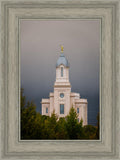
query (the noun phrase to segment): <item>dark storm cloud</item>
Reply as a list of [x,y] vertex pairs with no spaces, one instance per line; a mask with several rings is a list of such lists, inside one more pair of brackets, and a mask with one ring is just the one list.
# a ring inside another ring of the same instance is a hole
[[20,26],[21,48],[20,46],[21,52],[21,84],[25,91],[26,97],[30,100],[34,100],[37,105],[37,110],[40,111],[40,106],[41,98],[46,98],[49,96],[49,92],[52,92],[55,79],[55,68],[56,62],[60,54],[60,45],[62,44],[64,47],[64,53],[68,60],[70,64],[70,80],[72,87],[72,91],[80,93],[81,97],[88,99],[88,118],[89,124],[96,124],[96,116],[99,110],[99,66],[100,39],[100,25],[99,20],[69,20],[49,21],[51,20],[46,21],[42,20],[38,21],[32,20],[21,20]]

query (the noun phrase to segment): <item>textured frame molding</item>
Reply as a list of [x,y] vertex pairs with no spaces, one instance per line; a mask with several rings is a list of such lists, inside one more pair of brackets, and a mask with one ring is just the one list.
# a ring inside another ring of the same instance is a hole
[[[1,144],[0,160],[9,158],[14,159],[61,159],[87,159],[91,158],[100,159],[119,159],[120,148],[119,147],[119,122],[120,88],[120,80],[119,82],[120,74],[120,49],[119,45],[120,31],[120,0],[84,0],[37,0],[39,1],[31,0],[22,1],[16,0],[6,0],[8,1],[0,0],[1,8],[1,13],[0,15],[2,24],[0,27],[1,31],[0,60],[0,74],[1,72],[0,81],[0,89],[1,125],[0,129],[1,137],[0,146]],[[19,24],[22,19],[48,19],[46,20],[53,19],[99,19],[101,23],[101,43],[100,66],[100,114],[101,112],[100,121],[100,140],[92,140],[88,141],[76,140],[66,140],[58,140],[24,141],[19,140],[19,123],[20,117],[19,113],[20,91],[20,61],[19,38]]]

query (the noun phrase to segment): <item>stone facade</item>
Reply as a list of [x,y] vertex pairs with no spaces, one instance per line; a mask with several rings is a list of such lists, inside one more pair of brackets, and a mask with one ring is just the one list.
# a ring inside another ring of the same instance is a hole
[[71,92],[71,85],[69,81],[69,66],[68,62],[63,53],[61,53],[61,55],[58,60],[56,66],[56,80],[54,84],[54,92],[49,94],[49,99],[42,99],[41,103],[42,105],[42,115],[52,116],[51,115],[54,110],[55,112],[58,116],[59,117],[64,117],[68,115],[71,107],[73,106],[75,109],[78,115],[78,121],[80,121],[82,117],[83,121],[83,125],[87,125],[87,99],[82,99],[80,98],[80,94],[78,93]]

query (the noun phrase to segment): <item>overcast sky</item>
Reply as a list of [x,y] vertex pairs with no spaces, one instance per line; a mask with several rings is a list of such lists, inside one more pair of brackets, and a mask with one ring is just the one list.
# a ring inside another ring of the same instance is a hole
[[41,112],[40,111],[41,104],[40,103],[42,98],[48,98],[50,92],[53,92],[53,86],[55,81],[56,63],[60,55],[60,45],[64,45],[64,54],[68,60],[70,64],[70,82],[72,86],[72,92],[77,92],[81,94],[81,98],[88,98],[88,120],[89,124],[96,125],[96,117],[99,110],[99,65],[100,43],[100,24],[99,20],[38,20],[21,20],[20,27],[20,40],[21,62],[21,85],[24,89],[24,93],[28,100],[32,100],[36,103],[37,107],[37,111]]

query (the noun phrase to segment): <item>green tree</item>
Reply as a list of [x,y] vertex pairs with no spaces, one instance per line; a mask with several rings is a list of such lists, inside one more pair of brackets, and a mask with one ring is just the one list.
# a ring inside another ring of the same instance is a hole
[[99,122],[100,124],[99,119],[99,114],[98,112],[97,119],[97,128],[96,135],[96,139],[99,139],[99,129],[100,125]]
[[66,120],[66,127],[69,138],[70,139],[77,139],[77,137],[78,133],[77,135],[78,129],[78,124],[79,124],[77,119],[78,117],[78,116],[74,108],[72,106],[69,113],[69,114],[66,118],[67,122]]
[[87,139],[96,139],[96,130],[97,130],[95,126],[89,125],[87,125],[83,127],[84,133],[84,138]]
[[36,105],[31,101],[32,102],[27,102],[27,105],[26,103],[26,99],[24,95],[23,94],[24,90],[22,88],[21,91],[21,139],[26,139],[33,138],[35,126],[34,127],[34,123],[36,116]]
[[26,97],[24,95],[24,90],[25,89],[21,88],[21,93],[20,102],[21,110],[21,114],[24,110],[26,105]]
[[25,89],[21,88],[21,139],[99,139],[99,115],[98,113],[97,120],[97,127],[90,125],[83,126],[83,122],[82,118],[80,122],[78,122],[78,116],[74,108],[72,107],[70,110],[69,115],[68,115],[64,118],[62,118],[62,117],[58,119],[57,115],[55,114],[55,110],[52,114],[51,117],[43,115],[40,115],[42,114],[36,112],[36,105],[31,101],[26,102],[26,98],[24,95],[24,90]]
[[56,139],[57,125],[57,120],[58,118],[54,111],[52,112],[54,113],[52,113],[50,118],[48,118],[45,120],[44,131],[44,137],[43,135],[44,139],[46,138],[47,139]]
[[85,136],[83,128],[83,118],[82,120],[81,118],[80,123],[78,123],[77,135],[77,139],[85,139]]
[[60,120],[57,122],[57,128],[56,139],[68,139],[69,138],[68,135],[66,127],[66,122],[65,118],[62,117],[58,119]]

